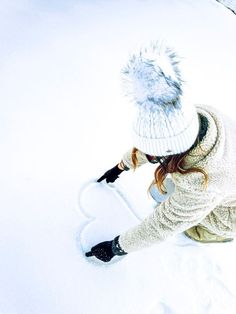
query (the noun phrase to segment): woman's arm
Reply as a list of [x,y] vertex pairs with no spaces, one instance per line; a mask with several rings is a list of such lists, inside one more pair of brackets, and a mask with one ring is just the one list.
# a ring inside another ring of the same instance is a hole
[[[153,213],[143,220],[141,223],[121,234],[119,238],[119,244],[124,251],[128,253],[139,250],[165,240],[170,237],[182,232],[199,223],[219,204],[219,195],[214,191],[205,191],[201,184],[202,182],[201,174],[188,174],[183,180],[183,184],[176,183],[175,191],[166,201],[162,203],[155,209]],[[192,176],[193,180],[190,179]]]
[[[120,167],[124,167],[127,168],[123,170],[131,169],[134,169],[134,166],[132,160],[132,153],[133,149],[130,149],[123,155],[121,163],[120,162]],[[138,150],[136,153],[137,163],[136,167],[139,167],[144,164],[148,162],[148,160],[145,154],[145,153],[142,152]]]

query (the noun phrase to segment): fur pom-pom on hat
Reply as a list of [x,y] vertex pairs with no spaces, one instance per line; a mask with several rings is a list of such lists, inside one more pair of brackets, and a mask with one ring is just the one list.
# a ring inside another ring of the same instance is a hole
[[195,107],[184,99],[182,89],[182,82],[179,66],[179,59],[174,51],[163,43],[157,41],[142,49],[131,57],[123,71],[123,82],[126,95],[130,96],[137,107],[137,115],[133,127],[134,134],[133,138],[135,147],[147,154],[159,156],[165,156],[177,154],[187,151],[194,143],[198,134],[199,128],[199,124],[197,112]]
[[170,48],[164,45],[164,43],[155,42],[150,44],[150,46],[141,49],[139,53],[131,57],[127,65],[123,70],[124,83],[126,94],[132,98],[136,104],[143,108],[156,110],[165,104],[172,103],[170,104],[177,103],[182,93],[181,87],[182,83],[180,72],[178,66],[178,58],[175,52]]

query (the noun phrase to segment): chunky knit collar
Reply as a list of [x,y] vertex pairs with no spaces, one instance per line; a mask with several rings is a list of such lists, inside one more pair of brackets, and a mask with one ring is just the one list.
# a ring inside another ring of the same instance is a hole
[[194,147],[185,158],[186,166],[188,167],[195,166],[200,163],[205,165],[213,156],[215,151],[219,145],[223,130],[223,125],[219,115],[215,112],[213,108],[206,106],[197,106],[197,110],[199,114],[207,119],[207,130],[205,134],[197,146]]

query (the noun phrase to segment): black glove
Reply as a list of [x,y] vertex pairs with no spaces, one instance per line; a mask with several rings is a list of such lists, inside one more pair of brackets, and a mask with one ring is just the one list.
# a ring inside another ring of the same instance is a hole
[[104,262],[108,262],[116,255],[123,255],[127,254],[120,246],[118,241],[119,237],[118,235],[114,240],[102,242],[91,248],[91,251],[86,253],[86,257],[89,257],[94,256]]
[[116,166],[109,170],[105,172],[103,176],[98,179],[97,182],[100,182],[104,180],[105,178],[108,184],[109,182],[113,183],[119,176],[124,170],[122,170],[118,168],[118,163]]

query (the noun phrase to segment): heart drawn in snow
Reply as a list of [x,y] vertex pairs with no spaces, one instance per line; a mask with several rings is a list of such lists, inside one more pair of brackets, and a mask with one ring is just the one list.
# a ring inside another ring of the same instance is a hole
[[99,243],[99,242],[111,240],[116,236],[127,230],[140,222],[140,220],[126,197],[122,192],[120,188],[112,184],[110,185],[103,183],[97,183],[93,181],[84,185],[80,191],[79,196],[79,212],[87,218],[85,223],[82,227],[79,236],[79,240],[83,253],[90,251],[91,247]]

